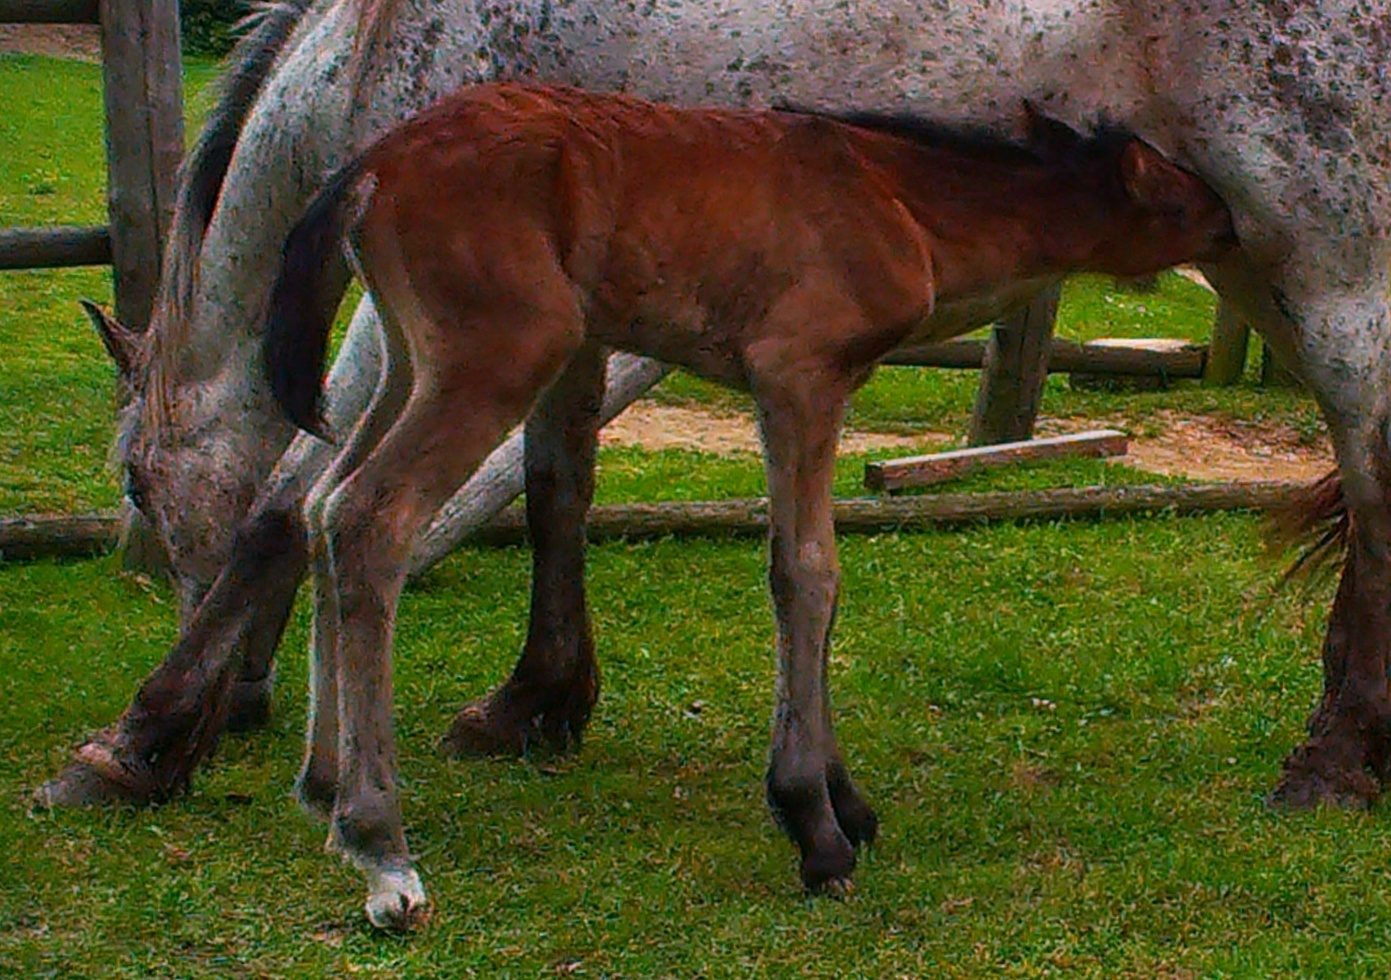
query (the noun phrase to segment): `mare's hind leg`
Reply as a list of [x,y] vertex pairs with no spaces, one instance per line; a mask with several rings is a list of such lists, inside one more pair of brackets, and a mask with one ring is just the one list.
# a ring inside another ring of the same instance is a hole
[[775,818],[801,850],[803,884],[812,891],[842,892],[849,887],[855,864],[855,846],[872,840],[878,825],[874,813],[854,789],[833,732],[826,669],[839,580],[831,502],[835,449],[850,381],[838,371],[812,364],[755,380],[763,436],[770,494],[769,581],[777,623],[778,680],[769,767],[766,779],[767,797]]
[[1220,269],[1215,281],[1224,289],[1234,285],[1236,298],[1255,298],[1253,322],[1274,326],[1272,340],[1298,359],[1304,379],[1320,402],[1334,439],[1352,533],[1323,648],[1324,694],[1308,725],[1309,738],[1287,758],[1272,801],[1306,808],[1323,802],[1364,807],[1379,797],[1391,757],[1391,696],[1387,682],[1388,654],[1391,649],[1391,445],[1387,444],[1391,419],[1391,352],[1388,348],[1387,270],[1383,260],[1376,262],[1360,288],[1350,290],[1345,281],[1318,291],[1306,285],[1318,268],[1312,265],[1294,270],[1286,282],[1255,285],[1238,270]]
[[530,624],[524,650],[510,678],[491,694],[462,708],[441,743],[453,753],[521,753],[538,741],[560,751],[578,741],[598,697],[599,678],[585,593],[585,520],[593,496],[594,458],[604,386],[606,357],[603,349],[591,344],[579,351],[527,420],[525,442],[526,506],[533,558]]

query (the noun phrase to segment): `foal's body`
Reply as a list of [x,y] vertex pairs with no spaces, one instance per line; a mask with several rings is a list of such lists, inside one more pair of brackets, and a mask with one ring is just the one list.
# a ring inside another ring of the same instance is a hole
[[274,393],[300,427],[318,427],[317,403],[332,309],[328,260],[344,227],[385,320],[387,370],[369,415],[309,497],[309,525],[316,572],[315,713],[300,794],[311,807],[333,815],[333,840],[369,873],[368,915],[378,924],[407,925],[422,910],[425,898],[408,857],[395,797],[388,655],[394,610],[416,534],[573,360],[599,362],[604,346],[657,357],[752,393],[759,408],[771,499],[770,573],[782,676],[797,682],[779,691],[767,785],[770,805],[802,852],[802,878],[809,888],[842,889],[854,867],[856,846],[873,838],[877,820],[850,780],[831,726],[824,668],[838,581],[830,495],[836,441],[846,400],[882,355],[906,340],[953,336],[1050,280],[1079,269],[1135,275],[1196,258],[1214,258],[1235,242],[1226,208],[1202,183],[1136,140],[1115,133],[1090,141],[1036,119],[1043,149],[935,137],[901,123],[917,140],[790,113],[675,109],[623,97],[503,85],[467,89],[388,135],[331,181],[290,236],[270,308],[265,354]]

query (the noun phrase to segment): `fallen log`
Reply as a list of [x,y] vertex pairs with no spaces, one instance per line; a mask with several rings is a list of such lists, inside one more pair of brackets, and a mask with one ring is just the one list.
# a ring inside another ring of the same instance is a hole
[[[1300,481],[1273,480],[1194,484],[1067,488],[1038,491],[943,494],[910,497],[841,499],[834,502],[836,530],[845,533],[879,533],[898,530],[939,529],[992,521],[1022,521],[1107,518],[1170,511],[1184,515],[1239,510],[1263,511],[1281,506],[1310,484]],[[634,540],[670,536],[735,536],[767,533],[766,497],[734,500],[606,505],[592,508],[587,526],[590,542],[618,539]],[[469,539],[475,544],[512,545],[525,542],[525,515],[520,507],[509,507]]]
[[[945,494],[912,497],[840,499],[834,505],[836,528],[842,533],[878,533],[899,530],[940,529],[985,522],[1107,518],[1168,511],[1190,514],[1240,510],[1263,511],[1282,505],[1309,484],[1299,481],[1250,481],[1226,483],[1069,488],[1035,491]],[[588,523],[589,541],[648,539],[669,536],[741,536],[767,533],[766,497],[730,500],[604,505],[592,509]],[[24,517],[0,519],[0,559],[91,555],[114,547],[119,522],[113,513],[75,517]],[[526,541],[524,510],[512,505],[468,537],[469,544],[516,545]]]

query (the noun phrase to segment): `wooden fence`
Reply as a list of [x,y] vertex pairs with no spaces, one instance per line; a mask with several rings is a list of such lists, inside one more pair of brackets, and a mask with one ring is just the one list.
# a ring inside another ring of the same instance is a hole
[[182,84],[178,0],[0,0],[0,24],[97,24],[101,25],[109,224],[98,227],[46,227],[0,229],[0,269],[47,268],[112,264],[117,317],[134,329],[143,329],[150,316],[158,283],[164,236],[174,207],[177,169],[183,152]]

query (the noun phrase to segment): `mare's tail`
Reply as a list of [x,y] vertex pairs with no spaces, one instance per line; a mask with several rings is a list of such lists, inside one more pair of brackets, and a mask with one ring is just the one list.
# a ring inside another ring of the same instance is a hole
[[341,296],[332,273],[350,219],[358,204],[356,190],[364,173],[361,158],[342,168],[311,202],[285,243],[279,274],[270,295],[263,338],[263,362],[274,397],[291,421],[298,427],[328,441],[322,411],[322,381],[331,327]]
[[1271,513],[1267,531],[1268,541],[1273,551],[1284,553],[1293,548],[1299,549],[1294,561],[1283,577],[1286,582],[1305,573],[1311,573],[1340,559],[1346,551],[1351,532],[1351,523],[1338,472],[1335,468],[1280,509]]

